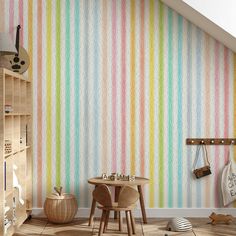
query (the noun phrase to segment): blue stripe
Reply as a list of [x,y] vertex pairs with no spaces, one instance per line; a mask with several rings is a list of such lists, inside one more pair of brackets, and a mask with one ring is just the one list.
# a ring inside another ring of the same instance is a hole
[[[192,23],[188,22],[187,37],[187,81],[188,79],[187,86],[187,135],[188,137],[192,137]],[[192,147],[188,147],[187,150],[187,200],[187,207],[192,207],[192,157]]]
[[[202,68],[201,56],[202,32],[198,27],[196,30],[197,45],[196,46],[196,87],[198,92],[197,93],[196,102],[197,100],[196,109],[196,137],[201,137],[201,128],[202,124],[201,113],[202,102],[201,104],[202,99],[201,95],[202,85],[201,80],[202,82],[201,74]],[[197,196],[197,207],[201,207],[202,202],[201,197],[202,190],[201,187],[201,182],[199,181],[198,180],[196,184]],[[202,164],[201,162],[197,163],[201,166]],[[200,155],[203,153],[199,153]]]
[[65,31],[67,38],[66,36],[65,45],[65,95],[65,123],[65,158],[66,156],[65,169],[66,173],[65,174],[65,186],[66,192],[70,192],[70,174],[71,176],[70,169],[70,128],[71,130],[70,123],[70,1],[68,0],[66,2],[66,11],[65,15],[66,21]]
[[182,169],[183,163],[182,159],[183,157],[183,151],[182,142],[183,134],[182,129],[183,131],[182,116],[182,94],[183,90],[182,85],[182,55],[183,33],[183,17],[179,15],[178,16],[178,207],[181,208],[183,204],[183,196],[182,185],[183,179],[182,175],[183,171]]
[[168,138],[169,142],[168,149],[168,197],[168,207],[171,208],[173,207],[173,155],[173,58],[173,10],[169,8],[168,9]]
[[99,72],[98,68],[99,64],[99,46],[98,44],[99,40],[98,25],[98,21],[99,1],[95,1],[94,4],[94,76],[93,74],[94,82],[94,130],[93,128],[94,136],[94,174],[95,176],[99,176],[99,169],[100,171],[99,164],[99,154],[98,150],[99,140],[98,128],[99,124],[98,125],[99,117]]
[[[88,93],[89,87],[88,81],[89,71],[88,72],[89,66],[89,60],[88,56],[89,50],[88,51],[89,46],[88,41],[89,41],[88,34],[89,25],[88,18],[89,14],[88,9],[88,1],[84,1],[84,52],[84,101],[84,123],[83,121],[84,129],[84,162],[85,174],[84,178],[88,180],[88,174],[89,160],[88,162],[89,156],[89,109],[88,111],[89,105],[89,97]],[[89,192],[88,185],[87,183],[85,186],[85,192],[84,196],[89,196]],[[88,197],[84,198],[85,206],[89,207],[88,206]]]
[[75,162],[74,182],[74,186],[75,192],[79,206],[80,206],[79,197],[80,176],[80,171],[79,173],[80,165],[79,163],[80,159],[80,155],[79,157],[80,151],[80,131],[79,133],[80,127],[80,108],[79,110],[80,104],[80,71],[80,66],[79,61],[80,53],[79,46],[80,48],[79,33],[79,27],[80,23],[79,16],[80,13],[79,8],[79,1],[75,1],[74,12],[75,17],[74,22],[74,37],[75,51],[76,53],[74,55],[75,59],[74,72],[74,85],[75,105],[75,121],[74,119],[75,125],[75,137],[74,135],[75,141],[75,148],[74,152]]

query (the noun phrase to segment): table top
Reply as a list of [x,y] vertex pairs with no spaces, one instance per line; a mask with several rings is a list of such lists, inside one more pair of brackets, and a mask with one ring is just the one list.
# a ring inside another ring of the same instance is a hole
[[104,184],[114,186],[115,186],[133,185],[134,186],[147,184],[149,183],[149,179],[141,177],[135,177],[135,179],[134,181],[122,180],[115,180],[115,181],[107,179],[102,179],[102,177],[96,177],[88,179],[88,183],[95,185]]

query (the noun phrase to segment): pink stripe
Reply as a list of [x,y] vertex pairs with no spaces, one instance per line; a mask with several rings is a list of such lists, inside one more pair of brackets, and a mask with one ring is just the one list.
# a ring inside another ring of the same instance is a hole
[[121,12],[122,16],[121,23],[121,68],[121,74],[122,78],[121,79],[122,82],[121,86],[122,92],[121,113],[121,122],[122,120],[121,129],[121,133],[122,131],[121,138],[121,144],[122,162],[121,167],[122,173],[126,173],[126,46],[126,4],[126,0],[122,0],[121,7]]
[[[205,61],[209,62],[207,63],[205,63],[205,85],[206,89],[205,93],[206,95],[205,102],[206,100],[205,107],[205,111],[206,117],[205,115],[206,124],[205,128],[206,132],[206,137],[210,137],[210,132],[211,122],[209,114],[211,113],[211,95],[212,97],[210,86],[210,69],[211,61],[209,45],[210,36],[207,34],[206,33],[205,40],[206,38],[205,49]],[[205,207],[209,208],[211,204],[209,194],[207,190],[206,192],[205,199],[206,205]],[[207,178],[206,181],[205,185],[205,189],[210,189],[211,183],[211,178]]]
[[23,32],[24,22],[23,18],[24,20],[23,15],[23,0],[19,0],[19,23],[22,28],[21,27],[20,34],[20,45],[22,46],[24,43],[24,41],[23,34],[24,36]]
[[[229,61],[229,53],[227,48],[225,46],[224,49],[224,137],[227,138],[228,138],[229,132],[228,133],[229,129],[229,65],[228,67]],[[225,146],[224,151],[224,158],[225,164],[226,164],[228,160],[227,155],[228,151],[228,147]]]
[[117,164],[116,160],[117,150],[117,129],[116,125],[117,121],[117,113],[116,115],[117,109],[116,110],[117,104],[117,93],[116,74],[116,63],[117,65],[116,58],[117,50],[116,39],[116,1],[112,1],[112,148],[112,161],[113,159],[112,166],[112,171],[115,172],[117,171]]
[[[215,43],[215,48],[214,52],[215,56],[215,137],[218,138],[219,138],[219,96],[219,54],[219,43],[217,40]],[[216,146],[215,151],[215,166],[214,170],[215,174],[215,207],[218,207],[219,205],[219,183],[218,179],[219,175],[219,157],[220,159],[219,152],[219,148],[220,147]]]
[[144,0],[142,0],[140,6],[140,160],[141,164],[140,169],[141,176],[145,176],[145,161],[144,157],[145,147],[145,135],[144,131],[145,115],[145,86],[144,82],[145,78],[144,77],[145,63],[144,56],[145,58],[144,43],[144,32],[143,34],[144,28],[144,13],[145,8],[144,4],[145,4]]
[[15,40],[14,33],[14,29],[15,31],[14,26],[14,0],[10,0],[9,7],[9,32],[11,36],[12,40]]

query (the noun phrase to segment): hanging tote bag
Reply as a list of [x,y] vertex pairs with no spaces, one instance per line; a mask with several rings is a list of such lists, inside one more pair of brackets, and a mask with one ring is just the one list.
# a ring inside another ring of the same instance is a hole
[[[211,174],[210,164],[208,158],[207,150],[205,145],[199,145],[197,148],[195,160],[193,166],[193,172],[197,179]],[[200,150],[202,150],[204,159],[204,166],[200,168],[197,168],[196,170],[196,166],[198,162],[200,155]]]
[[233,159],[233,145],[231,145],[230,149],[229,147],[228,156],[229,160],[227,164],[224,168],[222,173],[221,186],[222,193],[223,199],[223,205],[225,206],[236,200],[236,168]]

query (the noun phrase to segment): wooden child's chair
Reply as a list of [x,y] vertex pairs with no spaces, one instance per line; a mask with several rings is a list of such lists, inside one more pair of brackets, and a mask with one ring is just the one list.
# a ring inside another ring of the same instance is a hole
[[135,234],[135,222],[132,214],[132,210],[135,206],[135,202],[137,201],[139,197],[139,193],[133,188],[129,186],[126,186],[122,187],[119,195],[118,202],[113,202],[112,199],[110,190],[107,185],[103,184],[98,186],[97,186],[93,192],[93,197],[100,205],[97,207],[102,210],[102,214],[100,222],[99,233],[98,235],[101,236],[104,231],[106,230],[108,223],[110,211],[114,211],[118,213],[119,223],[119,229],[121,232],[122,228],[122,222],[121,211],[125,211],[127,224],[128,234],[129,236],[133,235],[131,233],[131,227],[132,229],[132,233]]

